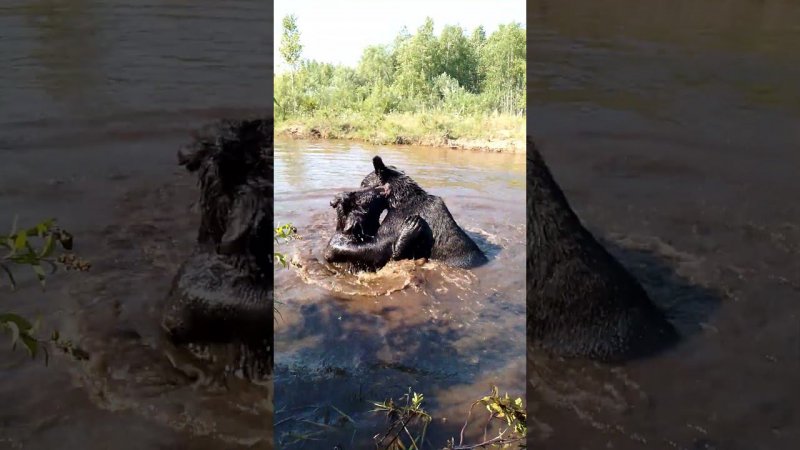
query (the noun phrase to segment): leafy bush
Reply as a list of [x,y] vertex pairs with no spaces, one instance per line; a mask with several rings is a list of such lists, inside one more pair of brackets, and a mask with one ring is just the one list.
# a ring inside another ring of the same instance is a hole
[[[87,271],[91,268],[89,263],[68,252],[73,248],[73,238],[71,234],[59,228],[54,219],[45,220],[32,227],[18,230],[16,217],[9,234],[0,236],[0,251],[7,251],[0,259],[0,268],[4,273],[12,290],[16,290],[17,286],[14,270],[15,266],[29,266],[44,289],[47,274],[45,266],[49,268],[52,275],[60,265],[67,270]],[[28,319],[12,312],[2,312],[0,316],[0,327],[9,331],[11,335],[11,344],[14,349],[18,343],[22,344],[34,359],[41,349],[45,354],[45,363],[48,359],[47,342],[37,338],[40,326],[39,320],[32,322]],[[57,331],[53,331],[48,342],[81,359],[86,356],[78,349],[74,348],[70,342],[61,340]]]
[[[492,385],[491,392],[472,404],[460,433],[458,445],[454,437],[447,441],[443,450],[466,450],[482,448],[511,448],[513,444],[518,448],[523,448],[527,431],[526,424],[527,416],[522,398],[512,399],[507,393],[501,396],[497,387]],[[372,402],[375,407],[372,411],[385,413],[390,422],[385,432],[375,435],[376,447],[389,450],[420,450],[425,442],[425,434],[433,419],[423,408],[424,395],[410,390],[401,397],[401,402],[397,403],[391,399],[380,402]],[[501,420],[507,427],[499,431],[498,435],[490,438],[484,434],[482,442],[470,444],[464,442],[464,433],[473,410],[479,404],[483,405],[489,413],[486,430],[492,421]]]
[[[281,243],[289,241],[296,238],[297,230],[294,226],[289,223],[274,228],[274,238],[276,243]],[[289,263],[288,263],[284,254],[279,252],[274,252],[275,259],[282,267],[287,268]]]

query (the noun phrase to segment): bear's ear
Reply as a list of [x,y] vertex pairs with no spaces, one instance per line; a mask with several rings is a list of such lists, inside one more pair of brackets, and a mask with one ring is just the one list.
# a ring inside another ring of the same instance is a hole
[[344,202],[348,201],[352,201],[353,197],[354,197],[354,193],[350,192],[338,193],[330,203],[331,207],[336,208]]
[[375,173],[382,182],[386,173],[387,169],[380,156],[375,156],[373,159],[373,164]]
[[192,146],[181,147],[177,153],[178,161],[179,165],[185,167],[190,172],[196,171],[200,166],[204,155],[203,149]]

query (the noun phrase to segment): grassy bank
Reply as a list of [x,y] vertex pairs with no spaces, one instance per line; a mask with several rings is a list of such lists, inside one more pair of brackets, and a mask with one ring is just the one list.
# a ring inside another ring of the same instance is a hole
[[280,118],[280,113],[276,113],[276,121],[275,130],[277,135],[299,139],[335,139],[356,140],[376,144],[403,144],[503,152],[524,152],[525,116],[507,115],[486,115],[460,116],[444,113],[396,113],[379,116],[369,116],[362,113],[347,113],[312,116]]

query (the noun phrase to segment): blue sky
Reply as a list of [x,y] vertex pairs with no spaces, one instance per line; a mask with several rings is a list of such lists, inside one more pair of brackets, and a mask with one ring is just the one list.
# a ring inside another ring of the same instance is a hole
[[499,24],[518,22],[525,26],[525,0],[275,0],[275,36],[274,49],[276,73],[285,70],[285,64],[279,53],[280,37],[282,30],[282,20],[285,15],[295,14],[303,46],[303,58],[338,64],[356,66],[364,48],[369,45],[390,43],[404,25],[413,33],[423,22],[427,15],[433,19],[437,35],[444,25],[460,25],[469,31],[482,24],[489,35]]

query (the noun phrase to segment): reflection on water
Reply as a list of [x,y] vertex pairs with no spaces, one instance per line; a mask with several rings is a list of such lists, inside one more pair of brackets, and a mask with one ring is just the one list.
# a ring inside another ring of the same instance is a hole
[[780,0],[638,1],[625,0],[560,2],[537,0],[531,6],[529,85],[531,102],[529,129],[579,215],[631,269],[687,337],[677,348],[663,356],[618,367],[554,360],[534,352],[528,353],[528,391],[533,449],[591,448],[790,449],[800,440],[800,398],[794,386],[800,373],[800,320],[796,306],[800,288],[800,206],[789,199],[800,190],[797,174],[800,156],[800,3]]
[[[347,448],[370,448],[373,434],[382,431],[383,418],[371,412],[371,402],[402,395],[410,388],[425,394],[427,409],[438,420],[428,434],[431,441],[441,443],[458,434],[471,402],[487,394],[492,383],[516,396],[524,391],[524,174],[524,156],[412,147],[375,147],[350,143],[277,141],[275,161],[276,223],[292,222],[302,238],[282,248],[298,267],[276,272],[276,293],[279,315],[276,325],[276,441],[291,449],[292,435],[321,431],[302,419],[333,424],[339,416],[334,406],[355,420],[356,427],[345,424],[323,432],[313,444],[324,449],[341,442]],[[334,211],[328,204],[337,192],[358,187],[363,177],[373,170],[371,160],[375,154],[406,172],[430,192],[443,197],[456,220],[492,258],[488,265],[471,271],[449,268],[433,262],[423,264],[407,261],[392,263],[375,274],[348,274],[324,263],[321,252],[334,227]],[[482,426],[472,425],[468,437],[482,433]]]
[[[35,60],[30,62],[37,67],[38,71],[35,79],[47,95],[55,99],[69,103],[86,97],[86,91],[101,81],[98,72],[92,69],[101,63],[103,50],[100,43],[94,36],[98,31],[98,17],[86,0],[73,1],[67,0],[29,2],[19,9],[25,18],[26,25],[36,31],[36,46],[31,53]],[[73,109],[77,112],[83,107],[79,104],[72,104]]]
[[19,274],[20,289],[12,294],[0,284],[1,309],[41,318],[45,337],[53,328],[89,353],[89,361],[74,361],[53,353],[48,366],[0,344],[0,448],[271,448],[272,403],[270,385],[247,383],[231,371],[241,356],[236,348],[213,353],[219,359],[214,364],[200,364],[187,353],[164,343],[158,326],[159,310],[178,265],[186,258],[196,234],[196,212],[189,209],[197,194],[195,183],[176,166],[176,150],[188,141],[190,131],[213,119],[261,114],[270,107],[269,7],[259,0],[214,1],[42,0],[7,0],[0,3],[0,158],[0,227],[10,226],[15,213],[26,226],[52,216],[75,235],[77,253],[93,263],[87,274],[55,274],[43,293],[31,275]]

